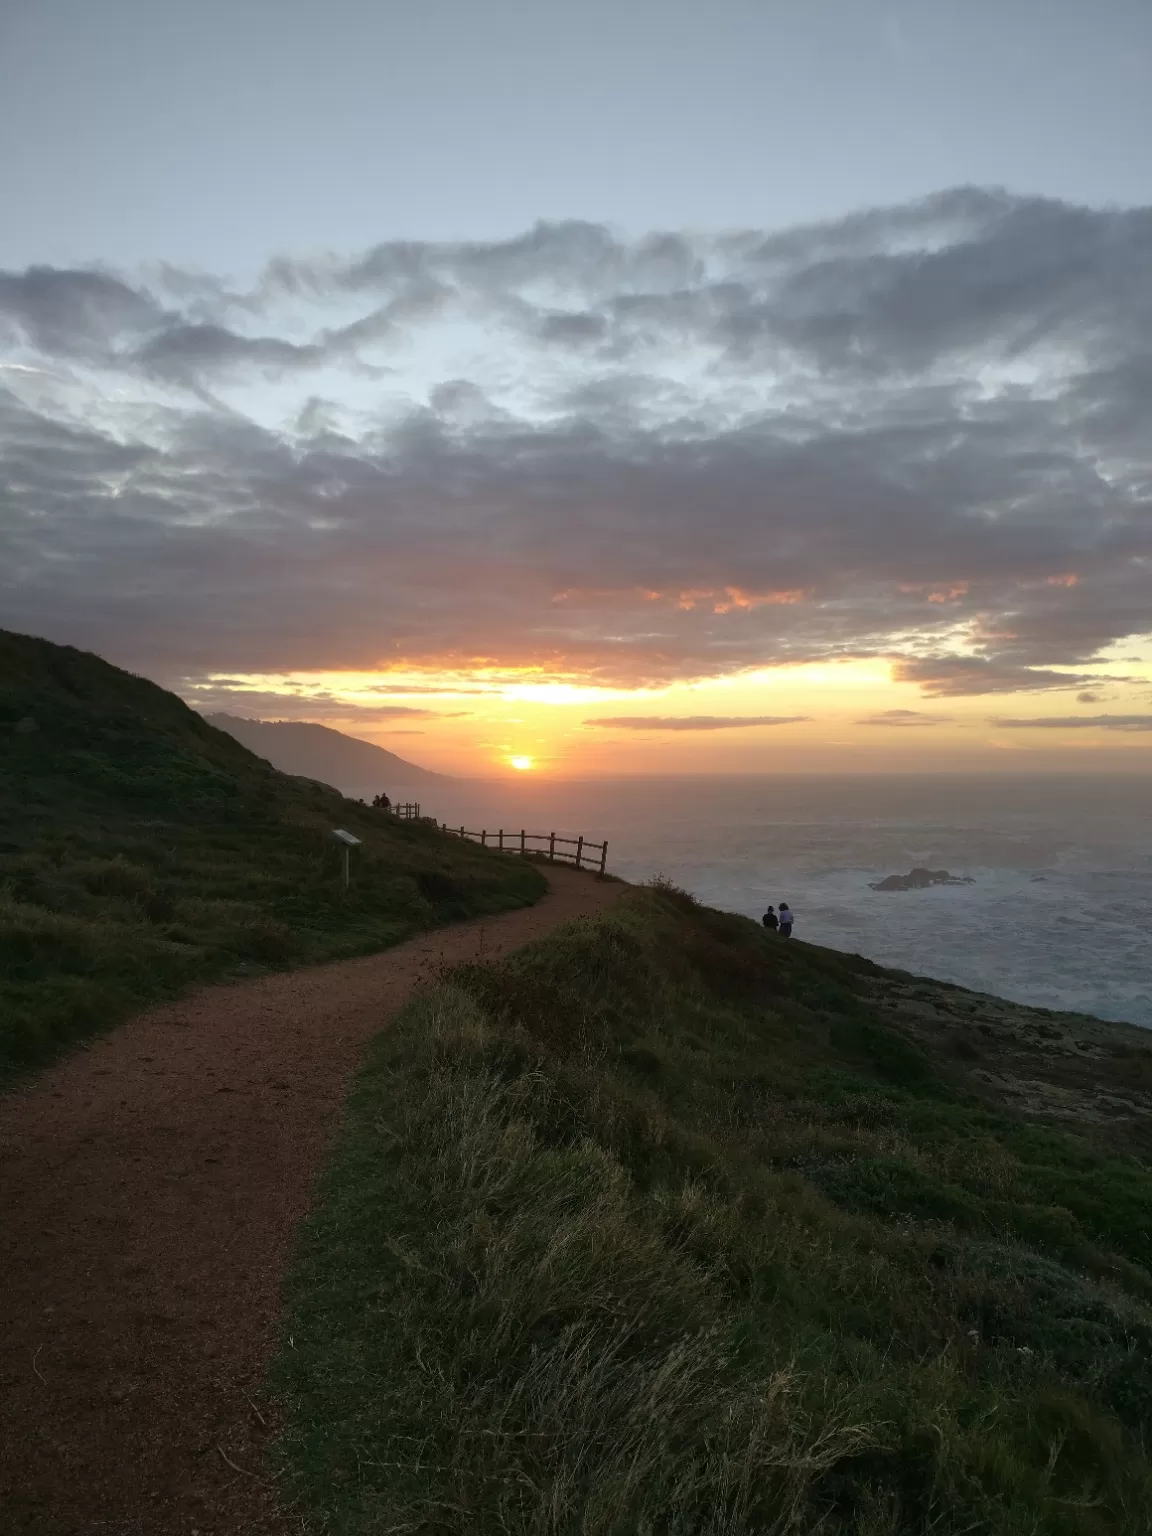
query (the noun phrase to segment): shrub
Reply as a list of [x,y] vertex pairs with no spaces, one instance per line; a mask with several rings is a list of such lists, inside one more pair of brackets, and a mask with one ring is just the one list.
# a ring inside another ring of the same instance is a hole
[[[1152,1511],[1152,1299],[1135,1208],[1152,1204],[1152,1176],[1056,1129],[1029,1125],[968,1093],[944,1033],[935,1052],[877,1014],[868,991],[876,975],[806,946],[773,946],[749,924],[650,889],[631,892],[606,918],[574,925],[498,964],[459,968],[378,1037],[349,1105],[347,1125],[289,1283],[291,1341],[277,1368],[290,1415],[281,1454],[306,1515],[333,1532],[628,1533],[830,1536],[1150,1536]],[[731,984],[733,976],[760,977],[763,963],[776,990]]]
[[[0,900],[0,1076],[33,1064],[89,1030],[104,1028],[189,980],[220,978],[242,961],[279,965],[370,952],[443,918],[507,909],[537,899],[544,882],[534,869],[358,806],[328,787],[279,774],[169,694],[81,652],[0,631],[0,848],[3,852],[3,896]],[[343,825],[363,839],[349,893],[341,889],[339,859],[329,833]],[[36,730],[14,730],[26,718]]]

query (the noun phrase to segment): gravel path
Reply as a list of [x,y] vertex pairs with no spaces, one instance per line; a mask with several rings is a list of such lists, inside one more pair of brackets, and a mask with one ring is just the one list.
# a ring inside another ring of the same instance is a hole
[[418,985],[445,964],[506,953],[569,918],[599,911],[615,900],[623,887],[572,870],[549,869],[550,892],[534,907],[425,934],[379,955],[207,990],[142,1015],[47,1071],[29,1088],[0,1101],[0,1527],[7,1536],[215,1536],[219,1533],[283,1533],[301,1526],[275,1510],[274,1491],[264,1479],[263,1450],[275,1429],[261,1392],[278,1325],[280,1281],[363,1044]]

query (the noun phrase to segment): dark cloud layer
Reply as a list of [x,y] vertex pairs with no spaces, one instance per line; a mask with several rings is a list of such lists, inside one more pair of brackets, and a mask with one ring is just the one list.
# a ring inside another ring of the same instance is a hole
[[641,730],[676,731],[708,731],[750,727],[777,726],[803,722],[811,717],[797,715],[748,717],[736,716],[633,716],[599,717],[587,719],[582,723],[592,726]]
[[857,721],[858,725],[902,728],[933,726],[948,722],[951,716],[935,715],[909,709],[891,709],[872,714]]
[[929,697],[965,696],[1026,691],[1062,691],[1076,689],[1088,681],[1133,681],[1128,677],[1121,679],[1101,677],[1096,674],[1054,670],[1036,665],[1023,665],[1011,659],[1011,650],[1006,650],[999,655],[964,657],[952,655],[910,659],[901,657],[894,660],[893,675],[896,680],[917,683]]
[[1152,714],[1115,715],[1103,714],[1092,716],[1077,716],[1030,718],[995,718],[991,723],[1000,728],[1023,729],[1102,729],[1126,732],[1152,731]]
[[[388,243],[351,259],[275,260],[252,291],[167,269],[146,284],[109,271],[39,268],[0,277],[0,622],[86,645],[162,677],[385,665],[534,666],[541,677],[652,685],[786,662],[846,656],[892,657],[896,675],[935,697],[1091,688],[1107,648],[1152,628],[1152,209],[1102,210],[962,188],[908,207],[872,210],[820,227],[709,238],[662,234],[630,242],[586,223],[547,225],[500,243]],[[478,323],[502,352],[490,378],[438,377],[395,406],[428,327]],[[314,392],[336,369],[351,391],[345,399]],[[267,392],[296,391],[290,418]]]
[[337,715],[369,725],[383,725],[397,719],[404,721],[451,718],[458,718],[466,712],[446,712],[403,705],[368,705],[349,702],[326,690],[290,686],[264,690],[245,685],[242,680],[214,678],[210,683],[185,678],[181,691],[189,703],[204,714],[221,713],[268,721],[292,720],[307,723]]

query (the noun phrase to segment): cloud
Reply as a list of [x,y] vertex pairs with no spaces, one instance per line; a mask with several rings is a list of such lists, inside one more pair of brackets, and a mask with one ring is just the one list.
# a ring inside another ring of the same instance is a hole
[[324,359],[325,349],[317,344],[299,345],[273,337],[245,338],[218,325],[200,324],[171,326],[153,337],[126,360],[161,378],[179,381],[249,367],[273,373],[292,367],[315,367]]
[[1024,729],[1101,729],[1126,732],[1152,731],[1152,714],[1104,715],[1036,718],[994,718],[990,723],[999,728]]
[[872,714],[856,721],[856,724],[866,726],[905,727],[932,726],[948,722],[952,717],[927,714],[923,712],[909,709],[891,709]]
[[98,270],[75,270],[36,266],[19,273],[0,271],[0,339],[22,338],[44,357],[101,358],[113,352],[116,337],[138,337],[164,324],[163,309],[154,296],[111,273]]
[[1152,332],[1152,209],[1093,209],[993,190],[963,188],[801,229],[625,238],[592,223],[547,223],[505,241],[389,242],[349,256],[280,257],[243,293],[213,274],[36,268],[0,276],[0,623],[86,646],[168,682],[242,673],[386,668],[635,687],[848,656],[882,657],[928,697],[1076,690],[1118,682],[1099,669],[1120,643],[1135,651],[1152,626]]
[[805,715],[752,717],[730,716],[688,716],[684,717],[638,716],[598,717],[584,720],[584,725],[642,730],[685,731],[707,731],[748,727],[777,726],[803,722],[811,718]]
[[941,697],[1020,692],[1070,690],[1095,680],[1095,674],[1063,672],[1041,667],[1021,665],[1007,658],[947,655],[916,659],[896,658],[893,665],[894,681],[917,683],[929,697]]
[[462,712],[443,714],[439,711],[412,706],[390,705],[368,705],[352,702],[329,691],[286,685],[280,690],[251,688],[240,680],[218,679],[207,682],[186,679],[175,683],[175,691],[193,708],[202,713],[225,713],[251,719],[325,723],[336,716],[359,720],[365,723],[395,719],[424,719],[457,718]]

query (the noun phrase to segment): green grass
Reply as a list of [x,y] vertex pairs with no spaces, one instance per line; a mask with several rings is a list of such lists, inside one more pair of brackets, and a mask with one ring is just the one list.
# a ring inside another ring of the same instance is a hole
[[289,1282],[290,1318],[274,1378],[288,1414],[281,1467],[310,1529],[342,1536],[372,1532],[680,1536],[752,1532],[799,1536],[1139,1536],[1152,1530],[1152,1474],[1145,1441],[1152,1421],[1152,1173],[1087,1125],[1082,1136],[1007,1109],[946,1032],[900,1024],[903,980],[853,958],[779,939],[667,890],[635,890],[604,918],[572,925],[497,965],[464,967],[424,994],[374,1044]]
[[[347,800],[326,786],[280,774],[163,690],[79,651],[0,631],[0,1081],[38,1065],[75,1040],[116,1022],[149,1001],[173,995],[194,982],[370,952],[436,923],[530,903],[545,887],[538,870]],[[352,888],[343,892],[334,826],[343,826],[364,840],[354,852]]]

